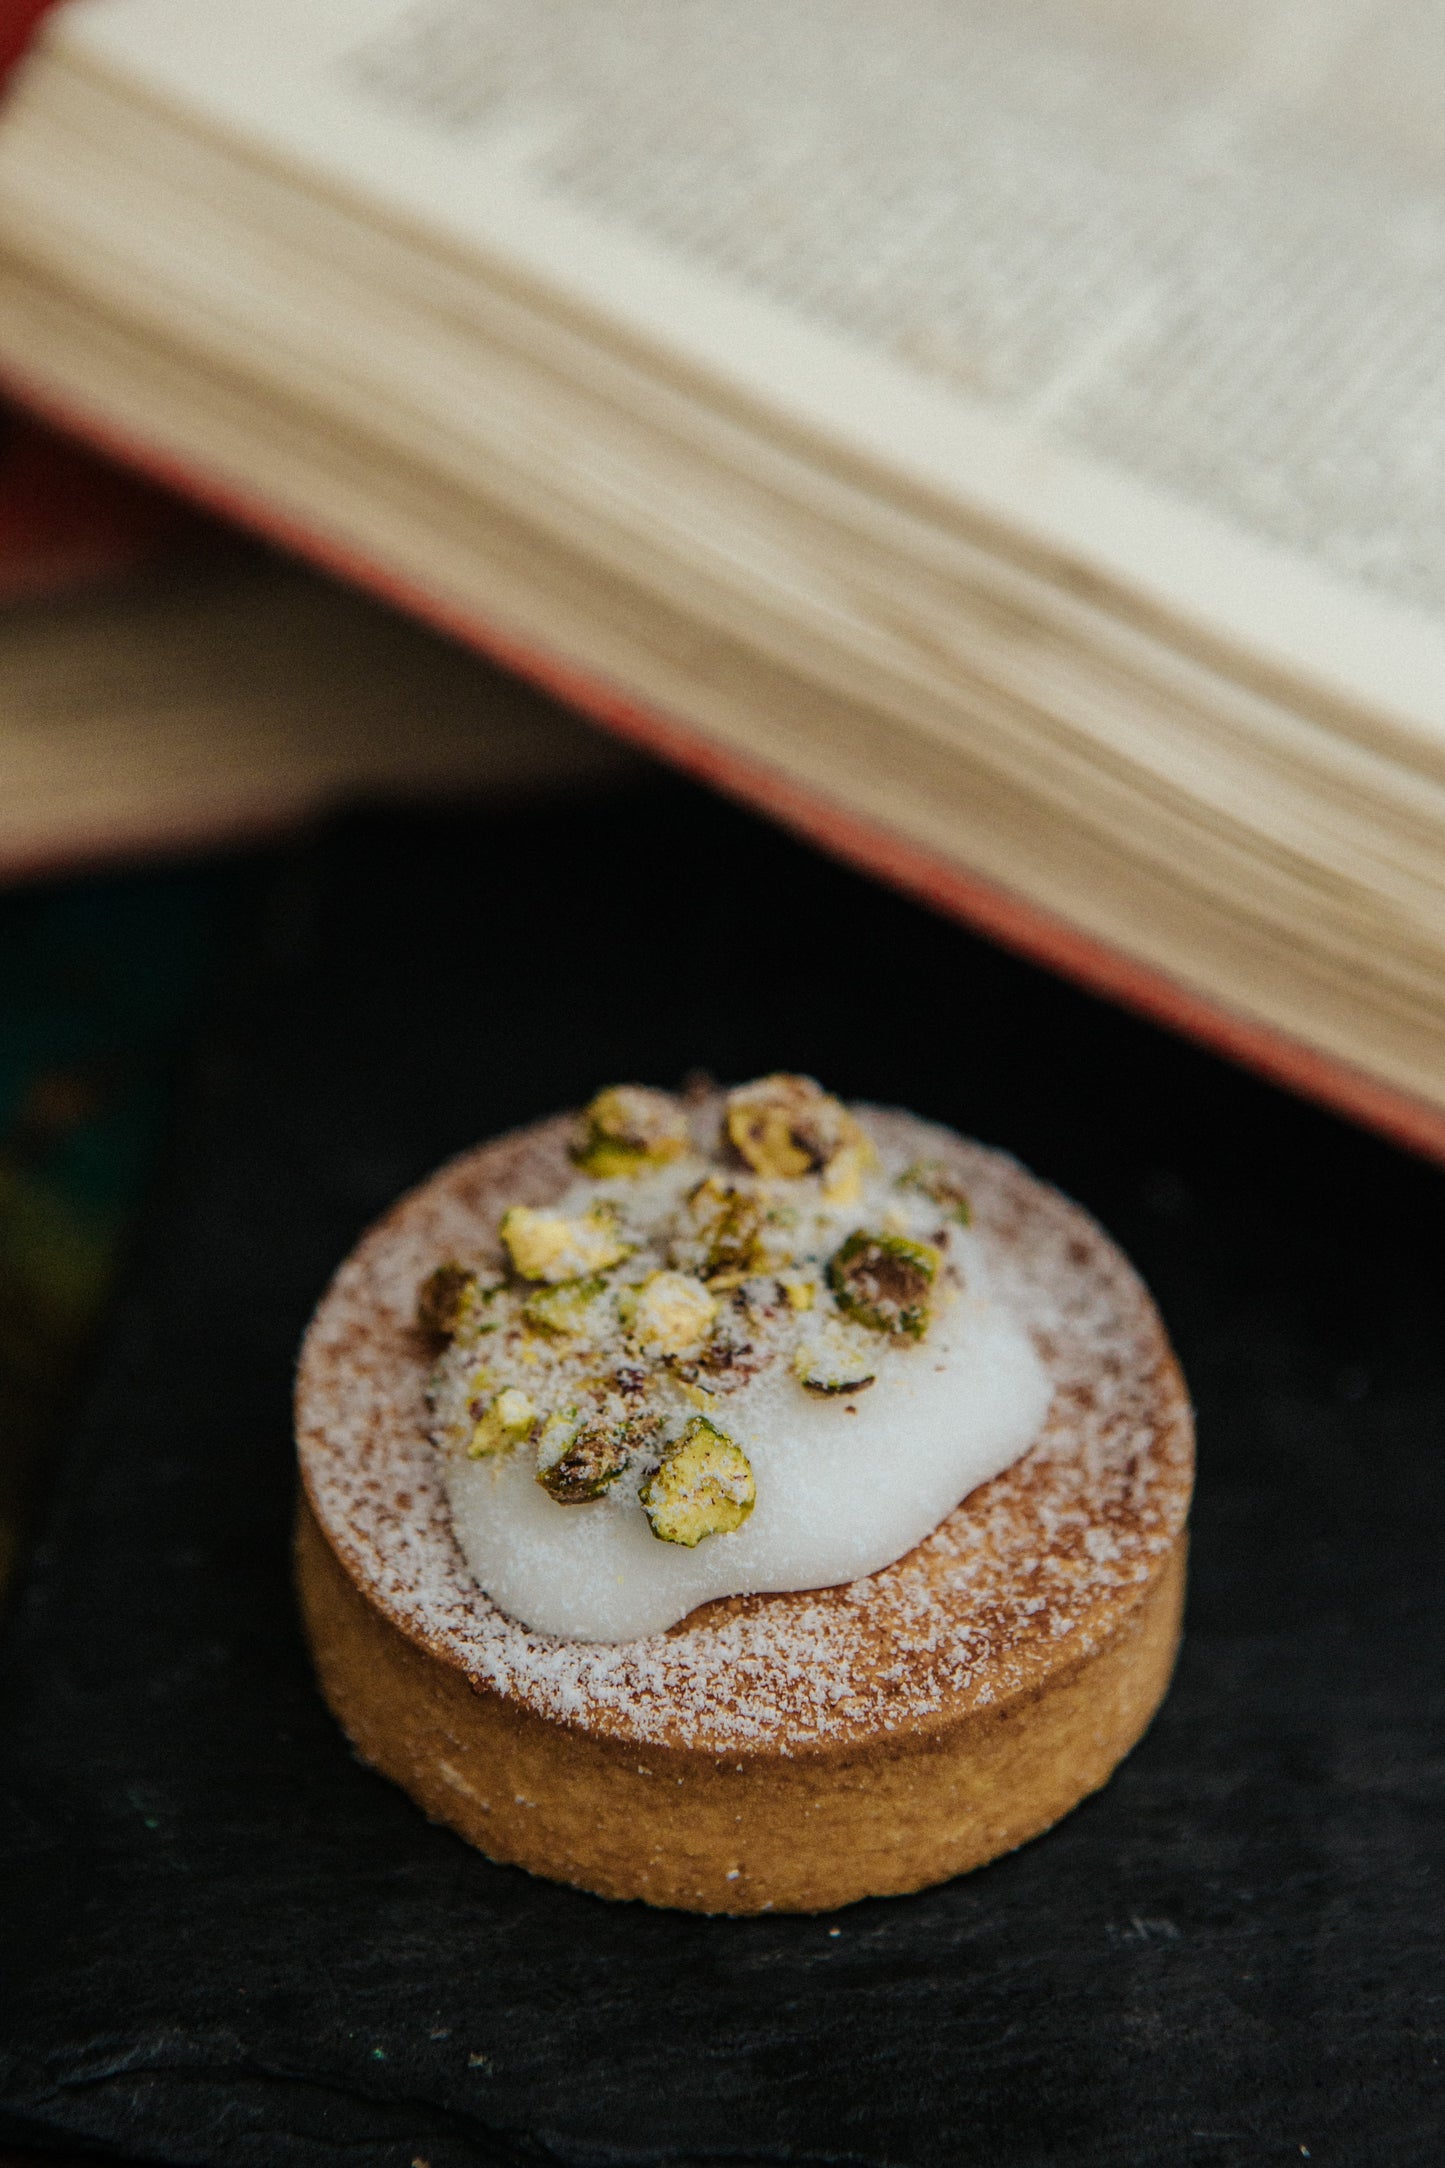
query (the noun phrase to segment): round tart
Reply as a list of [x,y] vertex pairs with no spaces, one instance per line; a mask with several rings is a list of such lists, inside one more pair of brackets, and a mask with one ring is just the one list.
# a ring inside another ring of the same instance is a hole
[[[708,1912],[811,1911],[920,1888],[978,1865],[1040,1833],[1107,1779],[1163,1699],[1178,1643],[1194,1447],[1187,1393],[1152,1301],[1127,1261],[1084,1213],[1007,1158],[901,1112],[827,1102],[806,1080],[770,1079],[743,1092],[671,1104],[601,1095],[588,1122],[561,1116],[464,1154],[396,1206],[343,1265],[314,1318],[300,1360],[298,1578],[306,1627],[325,1697],[362,1756],[489,1856],[606,1895]],[[745,1255],[717,1193],[757,1203]],[[786,1092],[815,1094],[805,1123]]]

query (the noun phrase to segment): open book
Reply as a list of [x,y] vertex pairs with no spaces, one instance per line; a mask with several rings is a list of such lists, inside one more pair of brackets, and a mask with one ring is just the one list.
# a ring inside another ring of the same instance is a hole
[[75,0],[51,16],[0,117],[0,373],[32,403],[485,645],[645,742],[1007,938],[1445,1154],[1445,400],[1437,315],[1445,245],[1445,8],[1413,0],[667,0]]

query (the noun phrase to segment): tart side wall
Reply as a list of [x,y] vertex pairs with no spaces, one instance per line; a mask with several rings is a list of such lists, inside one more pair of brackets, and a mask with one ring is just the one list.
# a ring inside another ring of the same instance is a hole
[[902,1731],[834,1754],[731,1756],[661,1745],[634,1746],[574,1730],[471,1683],[456,1666],[424,1650],[370,1604],[341,1566],[302,1494],[296,1532],[297,1587],[307,1636],[326,1702],[364,1759],[491,1859],[604,1895],[707,1913],[830,1910],[870,1895],[904,1895],[981,1865],[1044,1831],[1105,1781],[1148,1726],[1168,1687],[1180,1638],[1187,1540],[1182,1532],[1096,1648],[1069,1657],[1026,1690],[924,1735]]

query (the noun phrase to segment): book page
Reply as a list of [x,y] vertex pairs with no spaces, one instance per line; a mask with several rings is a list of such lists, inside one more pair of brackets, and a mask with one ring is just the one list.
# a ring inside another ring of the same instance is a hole
[[616,0],[316,0],[305,10],[248,0],[220,19],[195,0],[79,0],[55,34],[250,140],[594,311],[599,325],[632,334],[913,484],[987,514],[1325,686],[1445,728],[1445,380],[1438,366],[1438,296],[1445,259],[1445,9],[1418,0],[899,0],[883,11],[867,0]]

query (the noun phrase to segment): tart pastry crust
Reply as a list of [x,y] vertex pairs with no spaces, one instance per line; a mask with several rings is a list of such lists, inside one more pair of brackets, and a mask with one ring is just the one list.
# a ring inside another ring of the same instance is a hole
[[729,1598],[703,1606],[666,1633],[625,1644],[563,1642],[518,1626],[476,1588],[455,1543],[422,1395],[428,1359],[414,1324],[417,1287],[448,1256],[484,1252],[505,1206],[551,1204],[573,1178],[563,1116],[465,1154],[392,1210],[342,1266],[306,1337],[297,1390],[303,1490],[296,1537],[302,1612],[325,1698],[362,1756],[492,1858],[608,1896],[708,1912],[813,1911],[923,1887],[980,1864],[1040,1833],[1102,1783],[1141,1735],[1166,1691],[1179,1636],[1194,1445],[1187,1393],[1152,1301],[1128,1262],[1084,1213],[1004,1157],[902,1113],[857,1109],[872,1134],[953,1169],[989,1242],[992,1285],[1024,1316],[1055,1387],[1041,1436],[1018,1462],[974,1491],[910,1554],[864,1580],[829,1589]]

